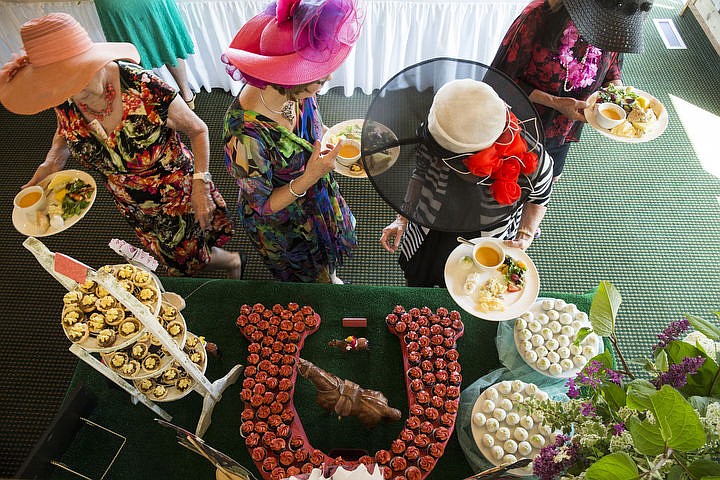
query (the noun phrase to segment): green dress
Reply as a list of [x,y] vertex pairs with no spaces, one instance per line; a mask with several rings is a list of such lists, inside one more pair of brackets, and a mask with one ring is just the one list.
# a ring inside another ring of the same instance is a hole
[[185,59],[190,54],[194,54],[194,45],[174,0],[94,0],[95,5],[107,42],[126,42],[133,43],[140,53],[141,65],[147,69],[160,67],[164,65],[176,66],[178,58]]

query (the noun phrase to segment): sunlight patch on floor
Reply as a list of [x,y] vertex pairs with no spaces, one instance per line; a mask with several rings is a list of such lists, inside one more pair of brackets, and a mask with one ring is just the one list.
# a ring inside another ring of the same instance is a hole
[[693,146],[696,155],[700,161],[703,169],[715,177],[720,178],[720,156],[717,151],[717,147],[715,139],[720,129],[720,116],[716,115],[705,110],[674,95],[670,95],[670,99],[687,134]]

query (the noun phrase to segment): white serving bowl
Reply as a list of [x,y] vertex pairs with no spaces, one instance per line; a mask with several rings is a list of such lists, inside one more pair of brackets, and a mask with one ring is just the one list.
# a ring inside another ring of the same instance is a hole
[[597,114],[596,118],[597,122],[602,128],[611,129],[623,123],[626,119],[627,114],[622,107],[614,103],[605,102],[598,105],[597,108]]

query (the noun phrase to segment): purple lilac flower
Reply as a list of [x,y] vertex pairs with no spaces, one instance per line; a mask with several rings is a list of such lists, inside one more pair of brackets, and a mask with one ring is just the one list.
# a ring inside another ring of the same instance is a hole
[[620,436],[626,429],[623,423],[617,423],[612,426],[614,430],[613,435],[616,436]]
[[589,363],[579,372],[577,374],[574,381],[576,385],[584,386],[594,388],[599,387],[602,383],[602,377],[598,374],[604,365],[600,361],[594,360]]
[[690,328],[690,323],[685,317],[681,320],[671,322],[661,333],[657,335],[659,341],[654,348],[654,351],[667,346],[672,341],[676,340]]
[[579,448],[577,444],[571,441],[569,436],[561,435],[557,435],[555,443],[544,446],[540,451],[533,461],[533,474],[537,476],[542,480],[552,480],[558,477],[564,471],[570,467],[575,463]]
[[613,383],[617,385],[621,385],[622,379],[622,375],[618,372],[608,368],[606,370],[608,376],[608,380]]
[[581,404],[581,414],[584,416],[589,417],[594,416],[596,415],[596,411],[595,406],[591,403],[593,402],[584,402],[582,403]]
[[579,390],[575,384],[574,379],[570,378],[566,381],[566,385],[568,389],[567,393],[568,397],[573,399],[578,398],[579,394]]
[[701,356],[696,357],[687,357],[679,364],[674,364],[670,365],[668,371],[660,374],[653,382],[658,389],[664,385],[669,385],[677,389],[681,388],[687,384],[687,376],[695,374],[703,364],[705,360],[705,358]]

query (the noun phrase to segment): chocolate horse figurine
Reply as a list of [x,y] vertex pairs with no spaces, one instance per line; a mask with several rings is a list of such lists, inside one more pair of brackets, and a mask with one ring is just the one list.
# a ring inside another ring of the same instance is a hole
[[299,358],[298,371],[302,376],[312,382],[318,390],[316,401],[322,408],[329,412],[334,412],[339,416],[356,416],[365,427],[370,428],[374,427],[383,419],[394,421],[400,420],[402,414],[399,410],[389,407],[387,399],[381,392],[362,388],[357,384],[351,381],[342,379],[318,367],[309,361]]

